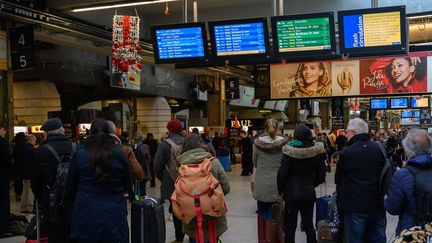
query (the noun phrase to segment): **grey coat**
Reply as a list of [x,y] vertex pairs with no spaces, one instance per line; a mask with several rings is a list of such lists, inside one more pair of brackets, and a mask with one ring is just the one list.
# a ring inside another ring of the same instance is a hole
[[255,139],[253,149],[253,162],[256,169],[255,174],[255,187],[253,195],[256,200],[264,202],[274,202],[278,199],[277,178],[277,174],[283,157],[282,148],[287,142],[286,138],[278,136],[274,139],[267,135],[264,135]]
[[[162,141],[158,147],[155,157],[154,162],[154,171],[156,176],[161,182],[161,186],[160,190],[161,194],[161,199],[163,200],[167,199],[168,201],[171,197],[171,196],[174,191],[174,181],[170,177],[168,170],[166,169],[166,165],[169,169],[169,165],[171,154],[171,147],[166,141]],[[177,144],[181,144],[185,138],[178,134],[170,134],[169,137],[171,139]]]

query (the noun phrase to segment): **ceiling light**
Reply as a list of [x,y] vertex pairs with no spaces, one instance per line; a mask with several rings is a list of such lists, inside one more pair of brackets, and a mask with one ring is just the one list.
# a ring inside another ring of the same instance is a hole
[[89,11],[100,10],[116,8],[128,7],[135,6],[146,5],[153,4],[171,2],[178,1],[180,0],[155,0],[153,1],[143,1],[128,3],[117,4],[107,5],[94,6],[94,7],[79,8],[71,10],[73,12],[82,12]]

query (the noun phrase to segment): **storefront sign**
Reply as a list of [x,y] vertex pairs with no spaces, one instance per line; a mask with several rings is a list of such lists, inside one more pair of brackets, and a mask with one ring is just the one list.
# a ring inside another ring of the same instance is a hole
[[227,119],[226,122],[226,127],[231,128],[251,127],[258,128],[264,128],[266,119],[238,119],[237,121],[237,125],[235,119]]
[[41,125],[37,126],[31,126],[31,133],[43,133],[43,131],[41,131]]
[[0,70],[2,70],[6,71],[7,69],[7,47],[6,36],[6,32],[4,31],[0,31]]

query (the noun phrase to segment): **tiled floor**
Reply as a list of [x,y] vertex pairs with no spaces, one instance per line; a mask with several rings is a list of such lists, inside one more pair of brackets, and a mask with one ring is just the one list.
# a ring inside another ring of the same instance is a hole
[[[227,213],[229,227],[228,231],[223,234],[222,239],[224,243],[253,243],[257,242],[257,227],[255,209],[256,211],[256,202],[253,198],[250,189],[249,182],[251,178],[239,176],[241,171],[240,165],[233,165],[233,171],[228,174],[231,186],[231,191],[226,198],[228,209],[228,215]],[[388,240],[393,238],[393,233],[397,223],[397,217],[395,217],[388,215],[387,232]],[[174,228],[172,222],[168,213],[166,213],[167,235],[167,243],[174,239]],[[327,192],[329,193],[333,192],[335,188],[334,181],[334,173],[327,173]],[[19,243],[24,241],[24,237],[12,237],[14,238],[0,239],[0,243]],[[298,227],[296,235],[296,242],[305,242],[305,235]],[[148,194],[151,196],[159,196],[159,188],[148,188]],[[12,202],[12,209],[15,214],[19,207],[18,203]],[[325,194],[325,187],[317,189],[317,194],[320,195],[321,189]],[[165,209],[167,210],[168,204],[166,203]]]

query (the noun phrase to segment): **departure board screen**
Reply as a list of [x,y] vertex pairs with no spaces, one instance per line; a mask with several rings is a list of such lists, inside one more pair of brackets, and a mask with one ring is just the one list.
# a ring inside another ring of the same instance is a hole
[[400,108],[398,109],[404,108],[408,108],[408,98],[404,97],[405,98],[390,98],[390,108],[396,109]]
[[384,98],[378,98],[374,99],[370,99],[370,108],[373,109],[387,109],[388,107],[388,100]]
[[344,48],[350,48],[376,47],[381,46],[398,46],[402,45],[401,20],[401,14],[398,10],[393,12],[376,13],[349,15],[343,17],[343,24]]
[[328,17],[321,18],[293,19],[276,21],[276,30],[279,52],[305,51],[312,50],[327,50],[331,49],[331,40],[330,21]]
[[155,31],[157,46],[157,51],[161,60],[166,59],[189,58],[205,57],[205,47],[204,47],[202,28],[200,27],[188,27],[186,28],[158,29]]
[[220,24],[213,24],[209,23],[210,28],[212,28],[211,32],[216,48],[216,55],[219,56],[244,55],[253,54],[264,54],[267,52],[266,47],[266,40],[265,29],[266,27],[263,22],[252,22],[248,23],[242,23]]

